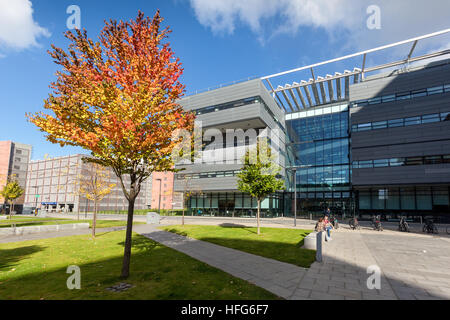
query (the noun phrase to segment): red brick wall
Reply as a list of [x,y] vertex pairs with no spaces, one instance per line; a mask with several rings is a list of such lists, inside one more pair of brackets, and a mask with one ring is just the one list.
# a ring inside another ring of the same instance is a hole
[[160,209],[167,209],[171,210],[173,207],[172,202],[173,204],[173,194],[174,176],[174,172],[155,172],[152,176],[152,201],[151,205],[152,209],[158,209],[159,198],[160,192],[160,181],[156,179],[161,179],[161,202]]
[[[6,185],[6,181],[8,177],[9,169],[10,158],[11,154],[12,142],[10,141],[0,141],[0,191]],[[0,196],[0,202],[3,203],[4,199]]]

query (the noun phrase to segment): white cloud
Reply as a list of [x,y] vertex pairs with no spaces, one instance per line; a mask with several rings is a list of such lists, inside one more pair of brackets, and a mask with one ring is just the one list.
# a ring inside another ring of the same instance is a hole
[[[249,27],[260,40],[275,37],[280,34],[295,34],[302,31],[306,27],[322,29],[330,36],[330,40],[343,41],[342,48],[365,49],[449,28],[450,0],[434,0],[430,1],[414,0],[271,0],[189,0],[199,22],[217,34],[231,34],[235,31],[237,26],[243,25]],[[378,5],[381,10],[381,30],[370,30],[366,27],[369,16],[366,11],[370,5]],[[443,43],[441,39],[428,41],[424,44],[429,47],[440,47]]]
[[0,48],[5,49],[21,50],[38,45],[37,39],[42,36],[49,37],[50,35],[49,31],[38,24],[33,18],[33,10],[31,1],[27,0],[0,0]]

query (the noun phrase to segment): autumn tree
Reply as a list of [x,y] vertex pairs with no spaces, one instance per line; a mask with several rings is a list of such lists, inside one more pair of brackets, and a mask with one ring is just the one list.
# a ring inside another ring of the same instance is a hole
[[[167,40],[170,30],[161,26],[163,20],[158,10],[152,20],[140,12],[135,20],[127,22],[107,20],[97,42],[88,38],[86,30],[69,31],[65,34],[70,43],[67,51],[53,46],[49,53],[62,69],[57,72],[57,81],[51,84],[53,91],[45,102],[44,108],[51,111],[49,115],[41,112],[28,116],[31,122],[43,131],[48,141],[65,146],[78,146],[90,151],[92,157],[89,161],[111,168],[117,176],[128,203],[127,227],[121,278],[128,278],[131,254],[133,217],[135,201],[145,180],[155,171],[175,171],[171,154],[173,149],[180,141],[175,134],[178,130],[193,131],[194,115],[186,112],[175,102],[183,95],[184,87],[178,80],[183,71],[179,59],[175,58]],[[125,176],[129,177],[126,184]]]
[[185,174],[180,176],[180,181],[182,185],[182,191],[183,189],[182,195],[183,199],[182,200],[182,204],[183,208],[182,213],[182,224],[184,227],[185,223],[185,211],[190,199],[194,196],[197,195],[201,195],[202,193],[201,189],[192,185],[192,176],[187,174]]
[[96,227],[98,208],[99,203],[108,195],[111,193],[116,184],[110,183],[110,174],[108,169],[97,163],[90,163],[86,166],[82,167],[81,171],[74,180],[74,189],[76,193],[94,202],[94,211],[92,225],[92,237],[95,238],[96,232]]
[[250,194],[253,197],[257,199],[257,233],[260,234],[260,220],[261,202],[269,195],[284,189],[284,184],[283,180],[278,178],[281,169],[282,168],[275,163],[275,156],[266,140],[260,140],[252,150],[248,150],[245,155],[243,161],[243,167],[241,171],[238,175],[238,189],[243,192]]
[[2,189],[0,192],[0,195],[4,198],[5,202],[10,204],[10,208],[9,217],[10,221],[12,218],[12,213],[14,210],[14,204],[15,200],[19,198],[23,195],[24,191],[24,190],[17,181],[14,176],[10,176],[12,177],[9,177],[6,184]]

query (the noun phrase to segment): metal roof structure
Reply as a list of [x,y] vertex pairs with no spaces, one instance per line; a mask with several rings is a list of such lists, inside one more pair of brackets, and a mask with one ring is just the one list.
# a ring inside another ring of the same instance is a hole
[[[450,33],[450,28],[437,32],[421,36],[360,52],[314,64],[267,76],[261,78],[261,80],[266,81],[275,100],[281,109],[284,109],[287,113],[296,112],[325,104],[348,100],[349,96],[349,89],[351,84],[356,84],[365,80],[365,74],[368,73],[411,63],[450,54],[450,49],[413,57],[413,54],[419,41],[430,38],[439,36]],[[372,53],[411,43],[413,43],[405,59],[400,60],[369,68],[366,65],[367,56]],[[324,77],[316,77],[314,68],[332,63],[350,59],[357,57],[362,57],[361,68],[355,67],[352,71],[346,70],[342,73],[337,72],[333,75],[328,74]],[[311,74],[311,78],[307,81],[303,80],[282,86],[274,87],[272,81],[282,76],[299,72],[305,70],[309,70]]]

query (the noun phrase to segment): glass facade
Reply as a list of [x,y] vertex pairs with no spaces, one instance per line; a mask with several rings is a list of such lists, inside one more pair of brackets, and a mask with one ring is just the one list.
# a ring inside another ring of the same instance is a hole
[[[257,211],[257,200],[251,197],[247,194],[234,192],[225,192],[215,193],[211,192],[198,195],[191,196],[188,201],[189,214],[196,216],[210,216],[233,217],[240,217],[245,218],[256,217]],[[265,217],[270,218],[283,216],[284,209],[283,206],[283,193],[272,195],[261,202],[261,217]]]
[[[306,112],[301,114],[299,118],[286,121],[289,142],[287,145],[288,153],[287,168],[295,168],[296,173],[297,205],[300,214],[322,214],[329,206],[335,213],[344,214],[349,214],[351,207],[351,191],[350,176],[351,172],[350,163],[349,120],[348,106],[334,106]],[[293,170],[288,170],[290,193],[294,191]]]
[[316,193],[316,198],[325,198],[324,193],[330,193],[346,191],[350,191],[350,167],[349,138],[349,116],[348,111],[340,111],[340,112],[308,117],[287,121],[287,129],[289,137],[289,142],[288,146],[289,152],[287,167],[296,168],[297,191],[303,193]]
[[449,186],[398,186],[400,187],[374,188],[364,188],[357,190],[358,208],[360,213],[371,213],[376,210],[385,214],[394,214],[392,215],[407,213],[415,214],[420,212],[424,213],[441,212],[448,212],[450,209],[450,190]]

